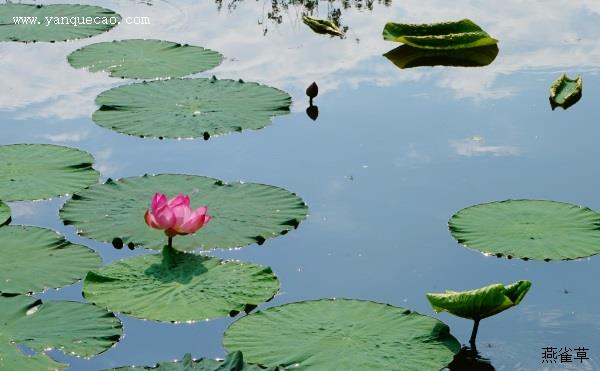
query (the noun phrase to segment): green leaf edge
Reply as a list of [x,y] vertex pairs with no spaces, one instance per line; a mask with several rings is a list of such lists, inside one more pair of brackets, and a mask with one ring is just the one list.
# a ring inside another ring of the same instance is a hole
[[[11,210],[9,206],[1,200],[0,201],[0,227],[10,224],[10,223],[12,219]],[[3,211],[7,216],[5,220],[1,220],[3,219],[1,216]]]

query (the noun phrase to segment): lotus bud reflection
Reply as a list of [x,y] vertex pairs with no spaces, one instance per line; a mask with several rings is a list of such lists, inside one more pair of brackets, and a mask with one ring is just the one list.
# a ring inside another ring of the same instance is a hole
[[194,210],[190,207],[190,199],[188,195],[178,195],[168,201],[165,194],[156,193],[153,198],[150,209],[146,211],[144,217],[146,224],[152,228],[163,230],[165,234],[169,237],[169,247],[171,244],[172,238],[177,235],[185,235],[194,233],[200,229],[211,220],[211,216],[207,214],[207,206],[201,207]]

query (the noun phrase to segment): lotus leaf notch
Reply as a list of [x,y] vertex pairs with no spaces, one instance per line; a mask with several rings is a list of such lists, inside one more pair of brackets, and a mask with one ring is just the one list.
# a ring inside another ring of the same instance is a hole
[[472,347],[475,347],[475,340],[480,320],[494,315],[519,304],[527,293],[531,286],[531,282],[526,280],[521,280],[509,285],[493,284],[477,289],[459,292],[451,291],[447,291],[444,293],[428,293],[426,295],[434,311],[439,312],[445,311],[460,317],[473,320],[474,324],[472,334],[469,341]]

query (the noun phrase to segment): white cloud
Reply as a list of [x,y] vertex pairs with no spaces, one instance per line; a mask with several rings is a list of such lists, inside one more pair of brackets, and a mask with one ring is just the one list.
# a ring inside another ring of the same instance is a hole
[[53,142],[79,142],[87,138],[89,134],[88,132],[62,132],[64,133],[48,134],[44,135],[43,137]]
[[458,155],[470,157],[485,154],[490,154],[496,156],[516,156],[520,154],[517,148],[512,146],[491,146],[485,145],[484,139],[475,135],[474,137],[458,140],[451,140],[448,142]]

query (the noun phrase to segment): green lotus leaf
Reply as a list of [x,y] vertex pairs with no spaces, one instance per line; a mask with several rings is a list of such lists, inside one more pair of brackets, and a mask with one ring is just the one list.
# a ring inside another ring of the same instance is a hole
[[49,288],[58,288],[83,278],[89,270],[99,267],[102,262],[101,258],[92,250],[83,246],[72,244],[61,235],[51,230],[43,228],[26,226],[7,226],[0,229],[0,293],[19,293],[42,292]]
[[146,225],[143,217],[155,192],[166,193],[170,198],[180,193],[190,195],[192,208],[208,205],[208,212],[213,217],[210,222],[195,234],[175,237],[173,246],[178,250],[189,251],[199,249],[229,248],[240,247],[254,243],[262,243],[267,239],[281,235],[298,226],[307,214],[308,208],[301,198],[281,188],[255,183],[236,183],[228,184],[216,179],[198,176],[164,174],[153,176],[131,177],[92,186],[75,194],[72,199],[67,201],[59,213],[64,223],[74,225],[80,235],[106,242],[118,242],[132,247],[140,245],[152,249],[161,249],[168,241],[163,231],[150,228]]
[[434,311],[439,312],[446,311],[460,317],[475,320],[483,319],[494,315],[519,304],[531,286],[531,281],[521,280],[510,285],[494,284],[478,289],[459,292],[451,291],[447,291],[444,293],[428,293],[426,295]]
[[0,226],[6,225],[6,224],[10,223],[11,219],[11,212],[9,206],[4,203],[0,200]]
[[480,67],[488,65],[492,63],[496,57],[499,51],[497,45],[489,45],[465,49],[441,49],[425,49],[417,48],[404,44],[384,54],[385,57],[401,69],[426,66],[476,67]]
[[[122,327],[120,322],[113,314],[95,306],[78,302],[64,301],[53,301],[43,302],[32,297],[23,295],[9,296],[2,294],[0,298],[0,370],[55,370],[68,367],[68,365],[55,362],[43,353],[49,350],[56,349],[76,356],[89,357],[104,352],[115,344],[119,340],[122,333]],[[19,349],[17,345],[23,345],[35,352],[33,356],[24,355]]]
[[159,40],[130,39],[126,40],[99,43],[88,45],[73,52],[67,57],[69,63],[76,68],[88,68],[89,72],[108,71],[112,77],[144,79],[181,77],[211,69],[219,65],[223,58],[218,52],[200,47]]
[[569,108],[580,100],[582,96],[582,79],[580,75],[574,80],[570,79],[563,73],[551,86],[549,99],[553,110],[557,107],[561,107],[565,109]]
[[401,366],[404,371],[439,370],[452,361],[454,354],[460,350],[460,344],[449,332],[448,326],[436,319],[402,308],[367,301],[344,299],[323,299],[287,304],[251,314],[233,323],[226,331],[223,342],[226,349],[242,351],[247,361],[272,366],[291,366],[295,370],[327,371],[336,370],[395,370]]
[[213,79],[175,79],[140,83],[116,87],[100,94],[95,100],[99,108],[91,117],[98,125],[125,134],[146,137],[169,138],[193,138],[202,137],[206,140],[211,136],[241,131],[245,129],[260,129],[270,124],[272,117],[289,113],[291,97],[283,91],[255,83]]
[[107,31],[116,26],[122,18],[111,10],[96,6],[72,4],[53,4],[47,5],[7,3],[0,5],[0,41],[39,42],[46,42],[65,41],[90,37]]
[[449,220],[449,228],[452,235],[459,243],[482,252],[486,254],[536,260],[566,260],[586,257],[600,253],[600,214],[588,208],[566,203],[544,200],[508,200],[472,206],[459,211]]
[[255,307],[259,304],[272,298],[278,291],[279,283],[271,268],[248,263],[225,261],[216,258],[180,252],[166,246],[161,254],[147,255],[122,260],[88,273],[84,283],[84,295],[87,300],[113,311],[144,319],[177,322],[213,319]]
[[132,366],[113,369],[105,371],[130,371],[145,370],[168,371],[279,371],[284,369],[272,368],[266,368],[255,365],[248,364],[244,362],[242,353],[238,351],[228,354],[225,360],[220,361],[207,358],[202,358],[194,360],[189,353],[185,354],[181,361],[172,361],[162,362],[154,366],[148,367],[140,367]]
[[490,35],[469,19],[464,19],[459,21],[425,24],[410,24],[394,23],[390,22],[385,25],[383,32],[383,40],[399,42],[418,48],[429,49],[460,49],[478,47],[497,44],[497,40],[493,39]]
[[311,17],[306,15],[302,17],[303,23],[310,27],[314,32],[321,34],[328,34],[334,36],[338,36],[342,37],[344,34],[335,23],[329,20],[324,20]]
[[0,198],[4,201],[29,200],[45,199],[68,194],[98,182],[99,174],[92,166],[94,159],[90,154],[73,148],[42,144],[16,144],[0,146]]

